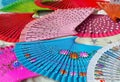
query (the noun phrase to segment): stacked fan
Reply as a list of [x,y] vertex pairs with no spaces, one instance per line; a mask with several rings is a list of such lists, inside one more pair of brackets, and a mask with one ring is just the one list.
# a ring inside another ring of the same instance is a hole
[[[38,76],[39,75],[31,71],[25,67],[17,60],[16,55],[14,52],[14,47],[10,45],[15,45],[15,42],[18,42],[19,40],[20,35],[22,30],[25,26],[26,24],[35,19],[35,18],[31,17],[35,14],[34,13],[36,14],[37,11],[47,10],[47,11],[51,9],[39,7],[36,4],[35,6],[34,0],[0,0],[0,32],[0,40],[3,40],[1,41],[0,42],[0,82],[21,82],[22,80]],[[13,43],[10,43],[11,42]]]

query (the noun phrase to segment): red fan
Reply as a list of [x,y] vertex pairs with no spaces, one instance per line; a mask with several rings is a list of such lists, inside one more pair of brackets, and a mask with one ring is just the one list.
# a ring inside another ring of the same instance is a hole
[[34,19],[33,17],[32,19],[32,15],[34,14],[30,13],[29,14],[27,13],[25,14],[0,14],[0,39],[3,40],[10,42],[17,42],[18,41],[22,30],[27,23]]
[[[52,9],[54,10],[59,9],[73,8],[84,7],[96,7],[94,8],[98,7],[97,3],[96,3],[98,0],[35,0],[35,2],[38,6]],[[102,1],[104,0],[99,0],[101,1]]]

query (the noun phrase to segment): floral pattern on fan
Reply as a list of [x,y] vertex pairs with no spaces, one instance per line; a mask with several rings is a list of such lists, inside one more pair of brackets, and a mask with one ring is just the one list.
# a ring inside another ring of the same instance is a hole
[[[33,71],[44,76],[46,76],[55,80],[62,82],[86,82],[86,75],[87,67],[91,58],[93,57],[97,50],[101,48],[102,47],[96,46],[91,46],[82,44],[78,44],[73,41],[77,38],[75,36],[73,37],[61,38],[57,39],[41,41],[29,42],[25,42],[17,43],[16,46],[15,50],[17,57],[24,66]],[[35,59],[35,61],[33,62],[31,62],[31,59]],[[63,45],[64,43],[64,47]],[[73,78],[75,79],[72,79]]]
[[94,81],[93,82],[96,80],[100,82],[101,79],[103,82],[108,82],[112,81],[115,82],[119,82],[120,80],[120,75],[119,77],[120,73],[120,67],[119,69],[120,63],[120,42],[115,42],[117,43],[114,43],[105,47],[104,47],[97,52],[91,60],[89,64],[87,73],[88,75],[87,74],[88,78],[88,82]]
[[[78,53],[76,52],[72,52],[69,50],[60,50],[60,52],[59,53],[63,55],[70,55],[71,58],[78,57],[76,58],[81,57],[88,57],[90,55],[86,52],[82,52]],[[79,54],[80,54],[80,55],[79,56]]]
[[[119,76],[117,78],[117,73],[118,75],[120,74],[119,69],[120,71],[119,64],[120,66],[119,60],[120,62],[120,55],[119,57],[120,53],[120,46],[118,51],[118,47],[114,47],[114,48],[109,50],[105,52],[104,53],[102,57],[101,55],[101,57],[97,62],[95,69],[95,79],[98,79],[96,80],[101,79],[106,79],[107,80],[112,79],[108,77],[111,75],[115,77],[112,77],[113,80],[114,78],[114,80],[119,78]],[[101,73],[98,72],[101,71]],[[109,74],[107,74],[108,72]],[[115,62],[117,63],[114,63]],[[110,70],[110,73],[109,72]]]
[[22,65],[17,59],[14,52],[14,47],[13,46],[9,46],[9,47],[0,48],[0,82],[7,82],[11,81],[12,82],[16,82],[20,81],[24,79],[28,79],[26,78],[37,76],[37,74],[33,73],[22,66]]
[[81,37],[89,37],[93,38],[104,37],[112,36],[120,33],[120,22],[117,23],[117,22],[112,21],[110,17],[106,15],[98,15],[93,14],[90,16],[77,27],[76,30],[78,32],[78,36]]
[[75,31],[75,27],[81,23],[91,14],[92,14],[93,11],[94,13],[94,8],[77,8],[73,9],[65,9],[57,10],[54,12],[40,19],[37,19],[31,22],[25,26],[25,30],[24,28],[23,31],[21,33],[20,41],[28,41],[41,40],[55,38],[65,36],[71,35],[75,35],[76,33]]

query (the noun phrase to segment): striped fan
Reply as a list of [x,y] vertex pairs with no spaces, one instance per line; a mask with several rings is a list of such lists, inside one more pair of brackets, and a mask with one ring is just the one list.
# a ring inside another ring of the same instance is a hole
[[83,37],[90,37],[94,38],[103,37],[112,36],[120,33],[120,22],[117,23],[113,21],[108,17],[110,16],[104,15],[97,15],[94,14],[90,16],[89,15],[88,19],[87,19],[76,28],[77,33],[78,31],[78,36]]
[[[97,2],[96,4],[97,0],[35,0],[35,2],[38,6],[52,9],[54,10],[59,9],[63,9],[72,8],[85,7],[98,7]],[[101,1],[102,1],[103,0],[101,0]]]
[[114,43],[103,48],[99,50],[91,60],[89,64],[87,73],[88,79],[87,77],[88,81],[86,82],[120,82],[120,75],[119,77],[120,73],[120,66],[119,68],[120,64],[120,42],[116,42],[118,43]]
[[78,43],[84,44],[95,45],[101,46],[105,46],[109,44],[113,44],[112,43],[120,41],[120,34],[116,35],[107,37],[93,38],[92,38],[78,37],[75,41]]
[[80,44],[75,43],[75,41],[76,37],[68,37],[66,38],[62,38],[51,40],[40,41],[30,42],[25,42],[17,43],[15,49],[16,54],[19,61],[26,67],[34,72],[35,72],[44,76],[46,76],[55,80],[62,82],[86,82],[86,74],[87,68],[89,61],[94,54],[95,54],[97,50],[101,48],[102,47],[96,46],[92,46],[88,45]]
[[32,12],[32,13],[37,11],[38,10],[50,10],[46,8],[41,8],[36,5],[35,6],[34,0],[17,0],[17,1],[9,5],[4,7],[5,8],[0,9],[0,11],[7,12],[18,12],[23,13],[24,11],[24,13],[28,12]]
[[113,4],[106,2],[100,2],[98,3],[101,8],[106,11],[106,13],[110,16],[112,20],[117,21],[118,17],[120,20],[120,10],[119,12],[120,8],[120,4]]
[[38,75],[28,70],[20,64],[20,63],[17,59],[15,55],[13,46],[9,46],[11,47],[0,48],[0,82],[19,82],[24,79],[26,79],[30,77],[34,77]]
[[0,14],[0,39],[3,40],[11,42],[15,42],[19,40],[20,34],[25,25],[32,20],[33,20],[32,16],[33,14],[28,13],[30,14],[27,13],[25,14]]
[[75,27],[85,20],[94,10],[93,8],[78,8],[74,9],[64,9],[58,10],[48,15],[47,15],[40,19],[37,19],[31,22],[27,25],[26,26],[24,30],[22,31],[20,41],[29,41],[38,40],[49,39],[63,36],[72,35],[76,34],[75,29]]
[[1,8],[10,4],[18,0],[0,0],[0,8]]

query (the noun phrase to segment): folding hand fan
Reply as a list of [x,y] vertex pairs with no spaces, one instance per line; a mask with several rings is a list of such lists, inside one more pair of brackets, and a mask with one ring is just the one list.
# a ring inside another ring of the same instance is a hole
[[75,29],[76,25],[77,26],[87,18],[94,10],[93,8],[78,8],[74,9],[64,9],[58,10],[48,15],[47,15],[40,19],[37,19],[33,21],[26,25],[25,29],[23,30],[21,34],[20,41],[28,41],[39,40],[48,39],[64,36],[70,35],[74,35],[76,34]]
[[100,2],[98,3],[101,8],[106,11],[106,13],[110,16],[112,20],[117,21],[118,18],[120,18],[120,14],[119,10],[120,8],[120,4],[113,4],[106,2]]
[[[63,9],[72,8],[85,7],[96,7],[94,8],[98,7],[97,3],[95,2],[98,0],[35,0],[35,2],[38,6],[52,9],[54,10],[59,9]],[[101,1],[102,1],[103,0],[101,0]]]
[[55,80],[62,82],[86,82],[86,74],[87,68],[89,61],[94,54],[95,54],[97,50],[101,48],[102,47],[96,46],[92,46],[88,45],[80,44],[75,43],[75,41],[76,37],[68,37],[66,38],[62,38],[51,40],[40,41],[30,42],[25,42],[17,43],[15,49],[16,54],[19,61],[26,67],[34,72],[35,72],[44,76],[46,76]]
[[120,82],[120,66],[119,68],[120,64],[120,42],[116,42],[118,43],[114,43],[99,50],[94,56],[91,60],[88,67],[87,74],[88,77],[86,78],[88,79],[87,82]]
[[17,0],[0,0],[0,8],[1,8],[10,4],[16,1]]
[[24,79],[28,79],[27,78],[36,76],[38,75],[28,70],[24,67],[23,67],[19,61],[17,59],[15,55],[13,46],[9,46],[11,47],[0,48],[0,82],[19,82]]
[[11,42],[15,42],[19,40],[20,34],[25,25],[32,20],[33,20],[32,15],[34,14],[28,13],[30,14],[27,13],[25,14],[0,14],[0,39],[3,40]]
[[22,12],[20,13],[27,12],[32,12],[32,13],[37,11],[38,10],[50,10],[46,8],[41,8],[36,5],[35,6],[34,0],[17,0],[17,1],[1,9],[0,10],[0,11],[9,12]]
[[76,28],[77,33],[78,31],[78,36],[83,37],[93,37],[91,38],[103,37],[112,36],[120,33],[120,22],[117,23],[113,21],[108,17],[110,16],[104,15],[97,15],[94,14],[90,16],[89,15],[88,19],[87,19]]
[[116,35],[107,37],[93,38],[83,38],[85,37],[81,38],[83,37],[78,37],[75,41],[78,43],[85,44],[94,45],[105,46],[109,44],[113,44],[112,43],[120,41],[120,34]]

